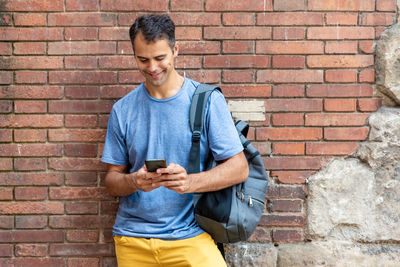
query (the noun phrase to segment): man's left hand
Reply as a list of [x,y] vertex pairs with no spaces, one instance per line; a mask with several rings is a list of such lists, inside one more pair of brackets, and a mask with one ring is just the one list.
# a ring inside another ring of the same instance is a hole
[[165,168],[161,168],[157,169],[157,173],[161,174],[161,176],[152,179],[152,185],[155,187],[163,186],[169,189],[181,194],[190,192],[191,185],[189,176],[184,168],[178,164],[172,163]]

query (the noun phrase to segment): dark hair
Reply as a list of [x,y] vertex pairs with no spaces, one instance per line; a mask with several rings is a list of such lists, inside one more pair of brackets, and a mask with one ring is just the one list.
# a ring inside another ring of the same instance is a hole
[[164,14],[162,15],[154,14],[149,15],[144,15],[137,18],[130,28],[129,33],[132,45],[134,50],[134,41],[136,36],[140,33],[144,36],[145,40],[149,42],[154,42],[163,39],[167,40],[172,50],[175,45],[175,27],[174,23],[169,16]]

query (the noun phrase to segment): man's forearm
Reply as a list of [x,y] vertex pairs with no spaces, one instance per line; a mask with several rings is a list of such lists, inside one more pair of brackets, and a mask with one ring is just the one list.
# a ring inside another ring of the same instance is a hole
[[125,196],[129,195],[138,191],[138,190],[134,183],[132,183],[132,179],[128,179],[130,174],[131,175],[135,175],[135,173],[127,174],[122,173],[115,171],[109,171],[106,176],[105,181],[106,186],[109,193],[114,196]]
[[220,164],[214,168],[203,172],[189,175],[192,185],[192,192],[201,192],[216,191],[245,181],[247,179],[249,171],[247,161],[243,153],[240,153]]

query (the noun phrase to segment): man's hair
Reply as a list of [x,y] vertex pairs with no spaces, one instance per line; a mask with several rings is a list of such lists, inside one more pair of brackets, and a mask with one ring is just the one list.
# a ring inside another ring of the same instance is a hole
[[147,42],[154,42],[162,39],[166,39],[170,46],[172,50],[175,45],[175,27],[174,23],[169,16],[164,14],[162,15],[154,14],[149,15],[144,15],[137,18],[130,28],[129,33],[133,49],[134,49],[134,41],[137,35],[140,33],[142,34]]

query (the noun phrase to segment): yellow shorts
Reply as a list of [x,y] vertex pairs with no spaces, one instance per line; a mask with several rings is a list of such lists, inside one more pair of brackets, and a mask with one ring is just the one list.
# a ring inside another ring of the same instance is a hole
[[119,267],[174,266],[174,267],[187,266],[218,267],[227,266],[223,258],[214,241],[208,233],[204,233],[195,237],[186,239],[169,241],[151,238],[150,239],[121,236],[114,236],[116,254]]

